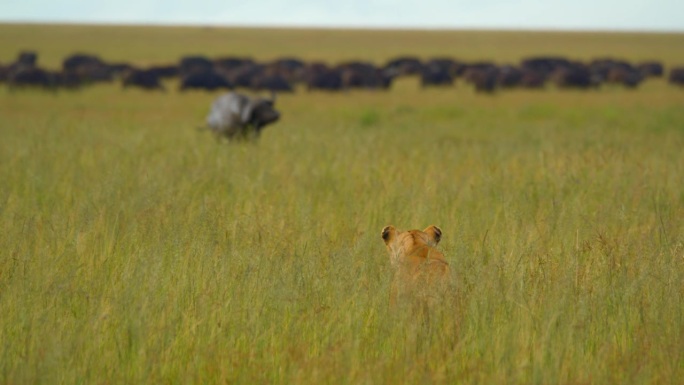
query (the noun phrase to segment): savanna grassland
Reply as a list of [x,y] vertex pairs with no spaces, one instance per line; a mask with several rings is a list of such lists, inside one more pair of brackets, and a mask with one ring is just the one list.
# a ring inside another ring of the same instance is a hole
[[[479,95],[462,82],[453,88],[420,90],[417,79],[401,79],[390,92],[306,93],[278,96],[282,121],[267,128],[258,144],[219,144],[206,132],[197,131],[215,94],[167,92],[123,91],[119,85],[99,85],[76,92],[9,91],[0,86],[0,384],[63,383],[108,384],[177,383],[386,384],[393,383],[498,384],[684,384],[684,90],[650,79],[634,92],[611,86],[592,91],[505,91],[492,96]],[[531,54],[558,54],[584,60],[603,55],[633,60],[660,59],[668,66],[684,63],[684,35],[446,31],[366,31],[3,25],[0,29],[0,61],[9,62],[22,49],[36,49],[42,66],[56,68],[69,53],[84,51],[141,65],[175,62],[182,54],[249,55],[263,61],[288,54],[311,60],[369,59],[379,63],[403,53],[513,62]],[[404,229],[439,225],[443,231],[442,249],[454,272],[454,299],[426,323],[419,315],[388,310],[391,269],[379,231],[388,223]]]

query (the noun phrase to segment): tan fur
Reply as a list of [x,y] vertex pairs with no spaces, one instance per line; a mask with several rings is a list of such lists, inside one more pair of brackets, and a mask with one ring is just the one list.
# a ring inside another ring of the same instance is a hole
[[431,305],[441,300],[449,285],[451,272],[444,255],[435,248],[441,239],[441,229],[433,225],[422,231],[418,230],[399,231],[393,226],[388,226],[383,229],[382,236],[387,248],[394,273],[390,294],[390,305],[394,306],[399,302],[413,302],[417,300],[423,305]]

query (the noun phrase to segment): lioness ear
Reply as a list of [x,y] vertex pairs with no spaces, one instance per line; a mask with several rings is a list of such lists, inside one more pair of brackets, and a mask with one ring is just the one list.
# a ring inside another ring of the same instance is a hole
[[432,238],[435,243],[435,245],[440,242],[442,235],[442,230],[438,227],[434,225],[432,225],[428,227],[423,231],[431,238]]
[[390,225],[383,228],[381,233],[382,237],[386,244],[394,237],[396,231],[395,227]]

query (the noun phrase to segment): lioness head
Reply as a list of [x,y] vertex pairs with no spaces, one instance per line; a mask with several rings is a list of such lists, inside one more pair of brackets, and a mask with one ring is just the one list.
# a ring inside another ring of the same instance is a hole
[[398,231],[395,227],[390,225],[382,229],[382,237],[385,243],[390,256],[390,262],[395,268],[404,259],[411,256],[421,257],[425,253],[424,257],[432,257],[438,259],[444,259],[443,255],[434,249],[441,240],[442,231],[439,227],[432,225],[421,231],[420,230]]
[[417,299],[421,303],[427,304],[439,302],[440,295],[444,293],[449,281],[450,269],[444,255],[435,248],[442,238],[442,230],[433,224],[422,231],[418,230],[399,231],[393,226],[387,226],[383,229],[381,234],[387,248],[394,273],[390,294],[390,305],[392,306],[401,298],[410,298]]

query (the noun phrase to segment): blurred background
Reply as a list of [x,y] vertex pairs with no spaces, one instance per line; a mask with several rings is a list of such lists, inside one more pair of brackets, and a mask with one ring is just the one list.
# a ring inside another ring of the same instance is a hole
[[[310,1],[0,0],[0,384],[178,384],[682,384],[684,368],[684,0],[467,1]],[[444,231],[439,246],[451,268],[453,296],[428,317],[388,309],[389,290],[394,276],[380,231],[390,223],[402,231],[437,225]],[[263,130],[258,140],[238,141],[228,133],[257,126]]]
[[197,1],[191,3],[179,0],[141,0],[101,1],[71,0],[56,2],[45,0],[28,0],[19,2],[3,2],[0,6],[0,21],[11,22],[108,23],[141,24],[170,24],[234,26],[343,27],[386,28],[550,29],[656,31],[683,31],[684,27],[681,17],[684,12],[684,3],[676,0],[583,0],[556,2],[537,0],[525,0],[513,2],[496,0],[470,1],[427,0],[423,1],[407,0],[354,0],[350,1],[282,0],[240,1]]

